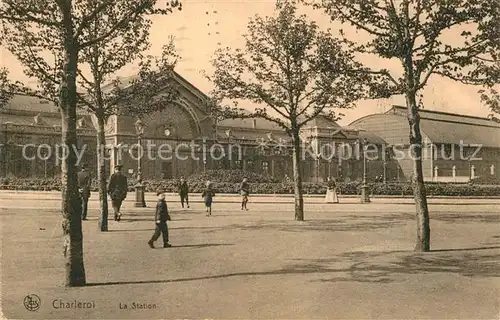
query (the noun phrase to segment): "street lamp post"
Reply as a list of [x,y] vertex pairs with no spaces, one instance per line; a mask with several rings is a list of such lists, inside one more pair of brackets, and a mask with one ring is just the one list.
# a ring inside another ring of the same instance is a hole
[[143,156],[142,147],[142,139],[144,132],[144,124],[139,118],[135,123],[135,127],[138,140],[138,147],[137,178],[137,182],[135,186],[136,198],[135,207],[146,207],[144,192],[144,186],[142,182],[142,154]]
[[320,154],[318,153],[315,155],[316,159],[316,182],[318,183],[320,182],[319,178],[320,180]]
[[386,184],[387,182],[387,161],[389,160],[390,154],[391,153],[389,147],[390,149],[390,146],[386,146],[385,150],[384,148],[383,163],[383,183]]
[[367,173],[366,150],[367,140],[365,139],[364,138],[362,143],[360,142],[361,145],[363,150],[363,177],[361,189],[361,195],[360,202],[363,203],[370,203],[371,201],[369,196],[369,192],[367,182]]

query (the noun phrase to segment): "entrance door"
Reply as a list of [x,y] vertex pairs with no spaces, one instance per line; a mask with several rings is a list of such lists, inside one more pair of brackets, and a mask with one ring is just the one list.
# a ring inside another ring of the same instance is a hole
[[172,177],[173,170],[172,169],[172,162],[163,162],[162,165],[162,178],[165,179],[171,179]]

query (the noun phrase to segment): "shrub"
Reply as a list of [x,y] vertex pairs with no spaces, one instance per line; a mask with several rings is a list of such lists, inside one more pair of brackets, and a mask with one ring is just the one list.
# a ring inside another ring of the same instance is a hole
[[[427,183],[426,188],[427,194],[431,196],[500,196],[500,185],[458,184],[432,183]],[[61,190],[61,182],[59,178],[45,179],[0,178],[0,190],[21,190],[48,191]],[[368,185],[370,194],[375,195],[412,195],[413,193],[410,183],[371,183]],[[257,183],[250,183],[250,190],[252,194],[294,194],[294,183],[259,182]],[[239,172],[236,177],[224,179],[230,181],[219,181],[212,179],[214,188],[216,193],[238,194],[239,190],[240,179],[244,173]],[[144,180],[145,192],[154,192],[160,187],[164,189],[168,192],[177,192],[177,180]],[[338,191],[344,195],[355,195],[360,194],[361,181],[355,181],[353,182],[338,184]],[[326,194],[326,184],[307,182],[303,184],[303,194]],[[199,193],[204,189],[207,176],[197,176],[196,178],[190,177],[188,181],[191,193]],[[135,183],[134,179],[129,179],[129,191],[133,191]],[[93,179],[92,191],[97,191],[98,179]],[[216,170],[220,175],[223,170]],[[249,179],[253,179],[251,175],[248,175]],[[211,173],[212,178],[216,175]]]
[[489,176],[485,176],[472,179],[472,183],[474,184],[485,185],[500,185],[500,177],[491,176],[491,175]]
[[244,177],[248,178],[249,182],[256,183],[275,183],[279,181],[270,176],[266,176],[259,174],[251,172],[240,170],[226,170],[222,169],[220,170],[209,170],[205,172],[200,174],[196,174],[188,177],[187,180],[192,183],[201,182],[205,182],[208,180],[215,182],[236,183],[240,183]]

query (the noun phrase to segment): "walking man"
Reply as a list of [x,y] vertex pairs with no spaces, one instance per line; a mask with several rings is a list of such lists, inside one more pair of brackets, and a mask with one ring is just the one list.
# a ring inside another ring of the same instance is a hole
[[111,175],[110,180],[108,186],[108,194],[110,195],[114,212],[114,217],[115,221],[120,221],[122,215],[120,210],[123,200],[126,198],[128,189],[128,184],[126,176],[123,175],[121,171],[122,167],[121,165],[115,165],[115,172]]
[[182,208],[184,208],[184,200],[186,203],[188,209],[189,207],[189,199],[188,195],[189,191],[189,187],[187,183],[184,178],[181,178],[180,181],[178,192],[179,192],[181,203]]
[[242,197],[241,210],[248,210],[247,206],[249,193],[249,186],[248,181],[246,177],[244,177],[240,185],[240,193]]
[[88,205],[88,201],[90,196],[91,190],[91,178],[90,174],[87,170],[87,168],[86,164],[82,164],[81,169],[81,171],[77,173],[78,181],[79,193],[81,198],[82,204],[82,220],[87,220]]
[[154,242],[158,239],[161,233],[163,239],[163,247],[165,248],[172,247],[169,243],[169,237],[167,221],[171,220],[170,216],[169,216],[167,204],[165,200],[165,194],[163,190],[158,190],[157,192],[158,198],[158,202],[156,208],[155,218],[155,222],[156,226],[155,231],[152,237],[148,242],[150,248],[154,248]]

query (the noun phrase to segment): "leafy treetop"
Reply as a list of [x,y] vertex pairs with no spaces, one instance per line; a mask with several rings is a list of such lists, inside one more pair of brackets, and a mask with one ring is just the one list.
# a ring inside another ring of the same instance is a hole
[[[335,120],[339,116],[334,112],[334,108],[350,108],[356,100],[367,97],[373,78],[354,57],[354,53],[348,44],[331,36],[328,31],[321,31],[315,22],[310,22],[305,15],[298,15],[296,6],[290,1],[277,6],[277,15],[273,17],[255,17],[248,23],[248,34],[244,35],[246,42],[245,49],[236,49],[226,48],[217,50],[212,61],[215,71],[209,79],[214,83],[216,89],[211,92],[212,105],[222,116],[230,118],[260,117],[276,123],[288,133],[297,132],[310,121],[320,114],[324,114]],[[253,112],[238,108],[238,102],[242,100],[250,101],[259,105]],[[224,105],[225,100],[232,100],[232,105]]]

